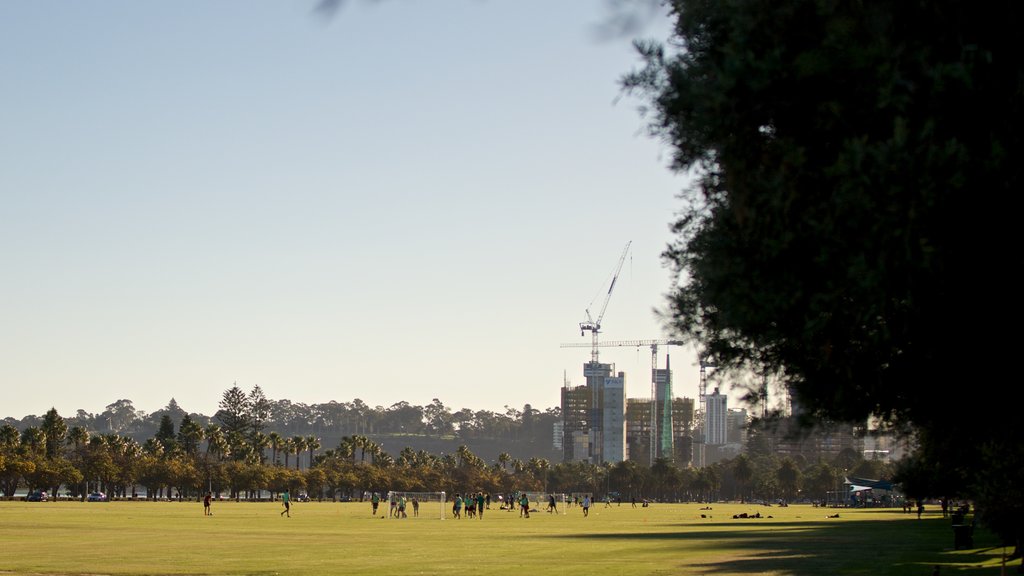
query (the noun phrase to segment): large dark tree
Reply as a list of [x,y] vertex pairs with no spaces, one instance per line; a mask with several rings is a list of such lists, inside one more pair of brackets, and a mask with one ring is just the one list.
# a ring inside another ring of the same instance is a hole
[[669,299],[669,317],[676,332],[699,343],[721,369],[783,372],[798,404],[810,414],[851,421],[876,416],[918,428],[928,458],[956,472],[963,495],[980,498],[989,512],[1024,517],[1023,501],[990,502],[987,496],[1013,491],[998,489],[997,461],[1020,453],[1021,427],[1010,412],[1021,404],[1019,388],[1008,374],[1021,307],[1010,274],[1022,264],[1015,231],[1021,186],[1024,68],[1018,37],[1024,5],[1012,2],[838,2],[826,0],[726,1],[673,0],[674,50],[651,44],[640,46],[648,66],[626,78],[626,86],[649,96],[652,130],[672,147],[675,168],[695,177],[685,207],[674,227],[678,238],[665,255],[681,276]]

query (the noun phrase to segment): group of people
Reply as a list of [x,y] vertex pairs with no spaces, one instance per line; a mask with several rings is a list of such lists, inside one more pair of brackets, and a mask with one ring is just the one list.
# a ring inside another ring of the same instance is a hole
[[[480,492],[463,496],[459,492],[454,497],[452,511],[454,518],[463,518],[463,509],[467,518],[483,518],[484,510],[490,507],[490,494]],[[408,502],[404,494],[391,492],[389,500],[389,516],[393,518],[407,518],[407,504],[411,504],[414,518],[419,515],[419,500],[414,496]],[[500,509],[513,511],[518,503],[521,517],[530,518],[530,501],[526,492],[520,492],[517,497],[512,494],[498,497],[503,503]],[[289,490],[285,489],[281,494],[282,510],[279,515],[290,517],[291,498]],[[576,495],[570,503],[581,504],[584,516],[589,516],[589,511],[592,501],[589,494],[583,496],[582,501]],[[377,492],[373,492],[370,499],[373,516],[376,516],[382,498]],[[207,492],[203,500],[204,508],[204,515],[212,515],[211,507],[212,493]],[[557,504],[554,494],[549,494],[547,512],[557,514]]]
[[[419,501],[415,496],[408,500],[404,494],[391,492],[389,500],[389,517],[401,519],[409,517],[406,511],[408,505],[411,505],[414,518],[419,515]],[[376,517],[381,500],[381,496],[376,492],[373,492],[370,499],[372,510],[372,515]]]
[[459,492],[454,497],[452,511],[454,518],[462,518],[462,511],[465,507],[465,514],[467,518],[476,517],[483,520],[484,509],[490,505],[490,495],[479,492],[473,494],[467,494],[464,498]]

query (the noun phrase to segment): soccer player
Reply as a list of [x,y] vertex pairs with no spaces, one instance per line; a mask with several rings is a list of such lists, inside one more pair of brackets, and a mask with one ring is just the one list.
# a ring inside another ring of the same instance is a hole
[[282,494],[281,497],[284,509],[279,515],[290,517],[290,494],[287,487]]

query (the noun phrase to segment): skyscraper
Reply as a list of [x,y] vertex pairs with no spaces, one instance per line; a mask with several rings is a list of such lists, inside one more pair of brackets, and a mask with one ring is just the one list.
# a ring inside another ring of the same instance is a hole
[[722,445],[727,443],[727,427],[728,419],[727,396],[720,393],[716,386],[714,393],[706,396],[705,404],[704,427],[704,443],[707,445]]

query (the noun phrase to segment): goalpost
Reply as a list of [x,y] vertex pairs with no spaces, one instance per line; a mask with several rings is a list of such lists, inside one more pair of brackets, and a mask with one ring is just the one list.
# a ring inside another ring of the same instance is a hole
[[530,512],[547,512],[549,507],[552,496],[554,499],[555,507],[555,511],[560,514],[565,515],[568,513],[568,507],[569,497],[564,493],[540,492],[525,492],[531,504]]
[[445,492],[421,492],[399,491],[389,491],[381,504],[390,511],[392,498],[397,502],[399,498],[404,496],[406,503],[405,513],[408,518],[414,518],[421,515],[431,517],[436,514],[439,519],[445,519],[445,505],[447,501]]

